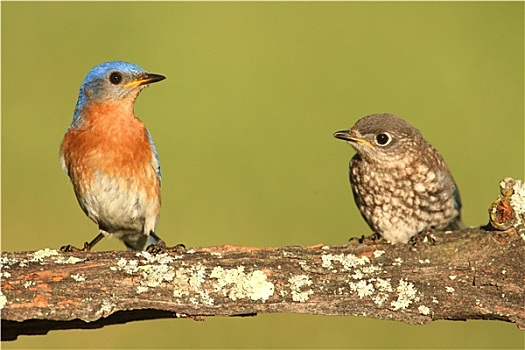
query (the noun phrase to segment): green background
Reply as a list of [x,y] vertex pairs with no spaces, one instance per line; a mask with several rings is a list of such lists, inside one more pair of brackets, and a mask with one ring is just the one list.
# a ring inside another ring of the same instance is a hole
[[[505,176],[524,178],[524,3],[517,3],[42,3],[2,3],[2,251],[34,250],[71,243],[78,246],[96,236],[96,226],[80,210],[67,177],[59,168],[58,147],[72,116],[80,84],[89,70],[100,62],[119,59],[133,62],[152,72],[166,75],[168,79],[145,90],[137,100],[136,111],[152,133],[161,158],[163,174],[163,204],[158,232],[169,244],[184,242],[188,247],[227,244],[262,246],[342,244],[350,237],[370,232],[356,209],[348,183],[347,164],[354,151],[342,141],[332,138],[332,132],[352,126],[359,117],[378,112],[395,113],[415,125],[445,158],[461,190],[464,207],[463,220],[468,226],[487,223],[487,207],[498,196],[498,182]],[[96,330],[54,331],[45,336],[21,337],[17,342],[3,343],[4,348],[387,348],[523,348],[523,334],[515,325],[489,321],[437,322],[422,327],[362,318],[301,315],[260,315],[253,318],[209,318],[204,322],[169,320],[138,322]],[[97,250],[124,249],[118,240],[104,239]]]

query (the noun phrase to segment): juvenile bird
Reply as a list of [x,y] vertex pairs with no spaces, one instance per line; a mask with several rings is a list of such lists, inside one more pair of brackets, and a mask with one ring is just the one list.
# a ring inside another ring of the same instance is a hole
[[352,128],[334,133],[334,137],[347,141],[357,152],[350,162],[349,176],[355,201],[361,214],[371,229],[392,243],[407,243],[412,237],[421,232],[433,230],[456,229],[463,227],[460,217],[461,205],[459,191],[448,168],[439,152],[426,141],[418,130],[399,117],[389,114],[373,114],[358,120]]
[[122,240],[130,250],[143,250],[151,243],[164,247],[164,243],[155,233],[156,226],[161,205],[161,196],[160,192],[161,178],[159,158],[150,133],[134,113],[134,103],[141,90],[150,84],[166,79],[161,75],[148,73],[136,64],[119,61],[100,63],[88,73],[80,88],[72,122],[65,134],[60,149],[61,166],[70,178],[78,201],[82,209],[89,218],[99,225],[99,234],[81,249],[68,245],[61,248],[62,251],[88,251],[105,236],[114,236]]

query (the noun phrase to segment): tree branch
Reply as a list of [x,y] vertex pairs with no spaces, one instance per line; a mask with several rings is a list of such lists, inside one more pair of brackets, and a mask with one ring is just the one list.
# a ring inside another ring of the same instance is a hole
[[525,325],[525,272],[523,265],[525,241],[514,229],[490,232],[478,228],[448,233],[435,233],[436,241],[412,246],[370,241],[342,246],[259,248],[225,246],[194,249],[181,253],[151,255],[145,252],[113,252],[61,253],[54,250],[2,254],[2,340],[11,340],[22,334],[44,334],[51,329],[98,328],[106,325],[153,318],[252,315],[258,313],[303,313],[333,315],[353,315],[402,321],[413,324],[422,324],[441,319],[455,320],[478,319],[500,320]]
[[261,248],[228,246],[197,248],[185,251],[152,255],[146,252],[131,252],[125,251],[64,253],[47,249],[34,252],[2,253],[0,306],[2,322],[2,340],[13,340],[22,334],[44,334],[53,329],[95,328],[138,320],[165,318],[254,315],[258,313],[301,313],[331,315],[352,315],[401,321],[412,324],[425,324],[435,320],[490,319],[516,323],[520,328],[525,328],[525,235],[522,221],[524,214],[502,215],[509,206],[501,205],[503,196],[491,211],[491,227],[499,226],[493,221],[511,218],[514,226],[503,231],[474,228],[451,232],[434,232],[431,239],[412,244],[391,245],[382,240],[353,241],[345,246],[329,246]]

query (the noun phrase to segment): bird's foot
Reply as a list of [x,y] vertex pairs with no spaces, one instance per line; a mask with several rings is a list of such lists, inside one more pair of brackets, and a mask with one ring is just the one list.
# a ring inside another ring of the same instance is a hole
[[436,238],[434,234],[436,232],[433,230],[426,230],[419,233],[412,237],[411,238],[409,242],[414,248],[418,246],[423,243],[429,244],[432,245],[436,244]]
[[162,240],[160,239],[154,244],[149,245],[146,249],[147,252],[152,254],[156,254],[172,252],[179,252],[181,253],[186,251],[186,248],[184,244],[178,244],[172,247],[167,247],[166,243]]
[[70,244],[61,247],[60,250],[62,252],[88,252],[90,251],[92,246],[87,242],[85,242],[83,248],[78,248],[72,245],[68,245]]
[[78,248],[71,245],[62,246],[60,249],[61,252],[89,252],[104,236],[103,232],[99,232],[99,234],[90,242],[85,242],[83,248]]
[[172,247],[167,247],[166,243],[154,232],[153,231],[150,235],[153,239],[154,244],[152,244],[146,248],[146,251],[150,253],[155,254],[167,252],[182,253],[186,251],[186,248],[184,244],[178,244]]
[[146,251],[147,252],[153,254],[157,254],[166,252],[167,247],[164,241],[159,239],[155,243],[150,245],[145,249]]
[[186,252],[186,247],[183,243],[170,247],[165,248],[170,252],[178,253],[182,253]]
[[382,237],[377,233],[375,232],[371,235],[366,237],[363,235],[360,237],[351,237],[349,240],[349,244],[353,245],[362,244],[366,244],[370,245],[371,244],[375,244],[381,241]]

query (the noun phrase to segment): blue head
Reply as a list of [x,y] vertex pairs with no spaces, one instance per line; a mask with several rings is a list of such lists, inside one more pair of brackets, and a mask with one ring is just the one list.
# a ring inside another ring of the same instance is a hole
[[117,100],[126,101],[133,103],[142,89],[151,83],[163,80],[165,77],[161,75],[148,73],[141,67],[131,63],[120,61],[111,61],[102,63],[93,68],[87,75],[81,85],[76,106],[73,120],[73,124],[77,123],[80,115],[85,105],[90,102],[101,103],[105,101]]

